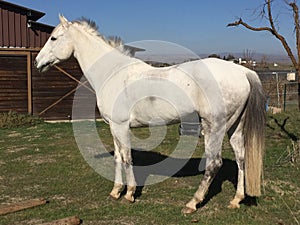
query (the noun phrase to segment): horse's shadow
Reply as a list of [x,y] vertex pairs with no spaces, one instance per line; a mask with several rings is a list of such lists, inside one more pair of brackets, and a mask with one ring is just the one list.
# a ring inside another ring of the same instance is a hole
[[[136,198],[141,197],[144,186],[147,182],[148,177],[152,175],[156,175],[174,177],[187,177],[192,176],[203,175],[204,171],[205,159],[199,158],[182,159],[174,158],[159,153],[148,151],[132,150],[132,154],[134,165],[134,172],[136,180],[138,186],[135,195]],[[199,207],[201,207],[208,203],[211,199],[222,191],[222,185],[226,180],[233,184],[236,189],[237,184],[238,168],[236,162],[232,160],[228,159],[223,159],[223,164],[213,181],[209,188],[208,192],[204,200]],[[251,205],[256,204],[255,199],[248,197],[242,202],[247,205]],[[123,193],[125,195],[126,188]]]
[[[134,171],[135,177],[137,184],[137,189],[135,193],[135,198],[139,198],[142,194],[142,190],[147,183],[148,176],[155,175],[171,177],[184,177],[195,176],[199,175],[204,174],[205,164],[205,158],[194,158],[186,159],[174,158],[156,152],[137,150],[132,149],[132,156],[134,164]],[[209,188],[204,201],[197,207],[202,207],[208,203],[211,199],[222,191],[222,186],[225,181],[229,181],[237,189],[238,168],[236,162],[232,160],[228,159],[223,159],[223,164],[216,176],[213,180]],[[247,196],[241,203],[249,206],[253,205],[257,205],[256,198]],[[94,158],[103,157],[103,154],[97,155]],[[125,195],[127,189],[125,188],[121,194]],[[115,153],[111,152],[107,155],[112,155]],[[199,178],[199,185],[201,180]]]

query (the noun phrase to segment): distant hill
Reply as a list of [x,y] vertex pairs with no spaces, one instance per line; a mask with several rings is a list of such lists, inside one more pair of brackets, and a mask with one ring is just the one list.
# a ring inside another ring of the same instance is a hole
[[[269,54],[257,53],[253,53],[253,57],[255,61],[260,62],[263,60],[264,60],[269,63],[274,63],[291,64],[291,62],[290,58],[286,55],[282,54],[283,55],[277,54]],[[221,53],[216,53],[216,54],[221,56],[221,58],[231,55],[235,56],[237,58],[242,58],[244,57],[244,53],[238,53],[225,52]],[[200,58],[205,58],[209,56],[211,54],[199,54]]]
[[141,54],[137,53],[136,56],[138,58],[144,61],[149,62],[155,62],[164,63],[172,65],[172,64],[176,64],[202,58],[199,56],[198,58],[196,55],[184,54],[166,54],[168,53],[162,54]]
[[[147,54],[147,50],[142,54],[136,53],[136,57],[146,61],[165,63],[172,64],[176,64],[180,63],[197,59],[195,55],[187,54],[170,54],[166,53],[162,54]],[[254,60],[259,63],[263,60],[268,63],[270,63],[291,64],[291,61],[288,56],[284,55],[266,54],[258,53],[254,53],[253,56]],[[236,53],[224,52],[222,53],[211,53],[218,55],[222,58],[225,56],[232,55],[236,58],[243,58],[244,54],[245,53]],[[207,58],[207,57],[212,54],[198,54],[200,59],[201,58]]]

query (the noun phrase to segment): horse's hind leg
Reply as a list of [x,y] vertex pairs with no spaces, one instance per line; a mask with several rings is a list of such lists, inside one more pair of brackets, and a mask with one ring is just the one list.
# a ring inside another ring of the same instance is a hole
[[211,183],[222,165],[222,161],[221,157],[218,157],[213,160],[211,160],[211,162],[206,168],[206,170],[204,176],[198,189],[194,195],[194,196],[186,205],[186,207],[181,211],[185,214],[189,214],[195,212],[197,209],[197,205],[203,201],[206,193]]
[[237,190],[234,199],[229,203],[231,204],[227,207],[230,208],[240,208],[240,207],[239,203],[245,198],[244,183],[244,158],[245,152],[244,141],[243,130],[242,126],[243,122],[242,120],[232,134],[231,130],[230,132],[229,130],[228,134],[230,141],[230,143],[234,151],[236,160],[238,167],[238,175]]
[[216,127],[209,132],[205,131],[205,143],[206,165],[206,169],[200,185],[193,198],[187,203],[185,207],[182,211],[184,214],[195,213],[197,205],[203,201],[210,185],[222,165],[222,161],[221,154],[222,143],[225,133],[223,127]]

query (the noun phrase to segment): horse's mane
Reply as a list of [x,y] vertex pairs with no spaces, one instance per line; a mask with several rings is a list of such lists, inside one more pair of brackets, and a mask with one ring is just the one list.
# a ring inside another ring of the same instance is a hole
[[86,31],[93,34],[101,37],[104,38],[100,33],[99,34],[97,23],[92,20],[88,19],[84,17],[81,18],[72,22],[73,24],[77,24],[81,26],[86,30],[84,31]]
[[130,53],[125,47],[124,43],[120,37],[115,36],[111,36],[108,38],[104,37],[98,30],[98,27],[95,21],[83,17],[79,19],[72,22],[74,24],[80,25],[85,31],[91,33],[91,34],[99,37],[108,44],[114,48],[118,49],[121,52],[126,55],[129,55]]

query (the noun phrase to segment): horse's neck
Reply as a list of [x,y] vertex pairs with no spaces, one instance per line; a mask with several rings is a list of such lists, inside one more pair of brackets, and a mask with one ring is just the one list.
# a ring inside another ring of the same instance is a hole
[[75,58],[77,59],[82,70],[85,76],[93,87],[97,93],[106,79],[111,76],[113,72],[119,68],[132,64],[130,63],[135,60],[130,57],[125,55],[118,50],[114,48],[108,44],[100,37],[88,34],[84,34],[80,35],[74,35],[75,39],[74,41],[75,45],[74,54]]
[[74,41],[75,45],[74,54],[75,57],[78,61],[81,68],[85,75],[88,72],[91,67],[95,64],[98,59],[113,50],[114,49],[110,46],[103,40],[99,37],[87,34],[82,34],[84,35],[74,35],[75,39]]

